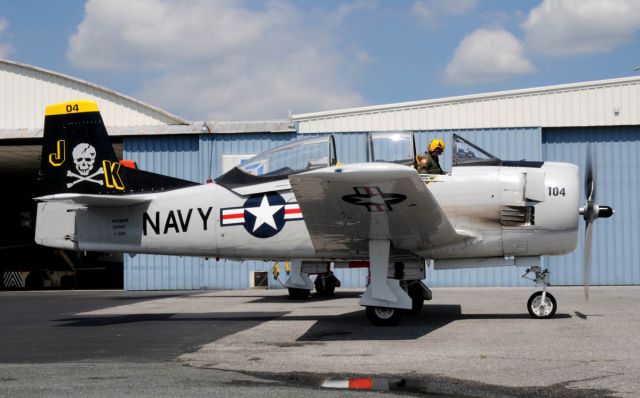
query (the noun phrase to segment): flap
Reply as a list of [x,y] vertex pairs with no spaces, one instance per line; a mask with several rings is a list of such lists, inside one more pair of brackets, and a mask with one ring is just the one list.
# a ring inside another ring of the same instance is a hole
[[390,240],[396,253],[426,249],[442,246],[465,238],[457,233],[414,167],[385,163],[365,163],[331,167],[290,176],[291,185],[301,209],[314,246],[320,255],[361,255],[368,251],[368,239]]

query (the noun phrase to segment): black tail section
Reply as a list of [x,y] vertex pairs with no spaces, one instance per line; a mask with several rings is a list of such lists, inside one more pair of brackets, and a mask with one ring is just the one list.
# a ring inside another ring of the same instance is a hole
[[44,194],[74,193],[93,194],[120,194],[143,193],[168,190],[197,185],[193,182],[125,167],[118,160],[110,142],[96,103],[92,101],[81,100],[62,103],[46,107],[41,168],[41,178]]

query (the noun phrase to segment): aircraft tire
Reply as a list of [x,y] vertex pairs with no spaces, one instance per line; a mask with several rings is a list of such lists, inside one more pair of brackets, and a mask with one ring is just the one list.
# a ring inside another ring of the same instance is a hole
[[551,318],[554,316],[557,309],[557,303],[553,295],[547,292],[545,301],[543,309],[542,300],[542,291],[538,291],[531,295],[527,303],[527,308],[529,313],[532,318],[537,319],[546,319]]
[[336,284],[335,282],[335,278],[332,273],[331,276],[326,277],[318,276],[315,281],[315,288],[317,295],[322,296],[333,296],[335,293]]
[[289,298],[295,300],[304,300],[310,298],[310,290],[307,289],[289,288],[288,289]]
[[424,305],[424,296],[420,284],[414,284],[409,288],[408,293],[412,301],[412,309],[409,311],[413,314],[420,313]]
[[403,314],[403,310],[395,308],[387,308],[383,307],[367,306],[366,309],[367,318],[376,326],[394,326],[398,324],[402,318]]

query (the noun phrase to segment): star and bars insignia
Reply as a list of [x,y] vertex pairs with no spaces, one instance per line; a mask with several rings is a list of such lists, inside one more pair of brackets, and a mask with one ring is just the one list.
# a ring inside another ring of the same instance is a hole
[[225,208],[221,210],[220,222],[222,227],[237,225],[241,225],[252,235],[259,238],[268,238],[273,236],[280,232],[287,221],[299,220],[303,218],[299,205],[296,203],[286,203],[283,197],[275,192],[269,192],[252,195],[247,199],[242,207]]
[[396,193],[385,193],[378,187],[353,187],[356,194],[346,195],[341,198],[346,202],[356,205],[365,206],[369,212],[374,212],[393,211],[391,205],[399,203],[407,199],[405,195]]

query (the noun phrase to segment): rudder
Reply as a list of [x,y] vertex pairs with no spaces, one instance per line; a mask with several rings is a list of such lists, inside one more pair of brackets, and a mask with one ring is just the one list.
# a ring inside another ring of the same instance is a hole
[[88,100],[78,100],[51,105],[46,108],[40,174],[43,191],[48,194],[67,193],[98,194],[118,194],[168,190],[197,184],[189,181],[128,168],[121,165],[111,143],[96,103]]

